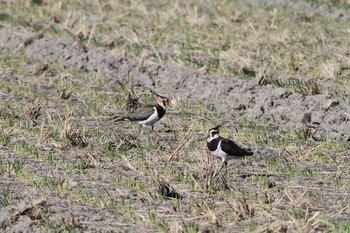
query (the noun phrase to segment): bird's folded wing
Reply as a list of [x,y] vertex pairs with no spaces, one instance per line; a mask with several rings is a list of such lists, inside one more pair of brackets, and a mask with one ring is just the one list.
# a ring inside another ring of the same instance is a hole
[[223,139],[221,143],[221,147],[223,151],[224,151],[230,155],[237,156],[248,156],[252,155],[252,152],[247,150],[240,147],[235,143],[231,140],[227,139]]
[[146,105],[139,108],[134,111],[127,117],[126,118],[132,121],[140,121],[148,119],[154,112],[155,110],[152,105]]

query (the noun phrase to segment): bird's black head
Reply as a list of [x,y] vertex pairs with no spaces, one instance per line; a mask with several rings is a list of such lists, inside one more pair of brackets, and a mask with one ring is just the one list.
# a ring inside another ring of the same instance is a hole
[[216,138],[219,137],[219,128],[223,125],[219,125],[215,127],[208,130],[208,137],[207,139],[209,143],[211,140]]

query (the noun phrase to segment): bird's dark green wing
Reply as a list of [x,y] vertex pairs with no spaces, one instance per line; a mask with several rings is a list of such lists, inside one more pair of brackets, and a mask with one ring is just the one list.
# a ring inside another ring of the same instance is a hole
[[131,113],[127,116],[125,118],[130,120],[133,121],[140,121],[148,119],[154,112],[155,110],[153,105],[146,105],[137,109]]
[[228,154],[228,155],[237,156],[250,156],[254,154],[249,150],[239,147],[237,144],[232,141],[228,139],[223,139],[221,142],[221,146],[222,150]]

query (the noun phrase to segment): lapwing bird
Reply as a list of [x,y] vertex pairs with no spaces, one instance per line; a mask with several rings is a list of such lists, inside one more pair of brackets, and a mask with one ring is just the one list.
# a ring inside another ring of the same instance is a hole
[[[241,159],[245,157],[246,156],[251,156],[254,154],[251,151],[240,147],[236,143],[229,139],[224,138],[219,135],[219,128],[223,125],[220,125],[208,130],[207,146],[212,155],[216,157],[221,159],[222,163],[222,168],[221,166],[220,171],[225,165],[226,171],[226,176],[227,174],[227,162],[230,160],[237,159]],[[226,182],[223,178],[222,176],[221,176],[226,186],[227,188]]]
[[129,114],[121,116],[113,117],[112,119],[114,122],[126,120],[130,120],[130,121],[138,123],[141,126],[147,126],[151,125],[153,131],[154,125],[154,124],[160,120],[164,115],[166,112],[167,100],[168,99],[157,94],[156,101],[156,103],[151,105],[145,105],[138,108]]

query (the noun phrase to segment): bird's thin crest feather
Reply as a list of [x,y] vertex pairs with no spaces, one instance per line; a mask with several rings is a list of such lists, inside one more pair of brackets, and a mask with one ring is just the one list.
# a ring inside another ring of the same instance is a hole
[[209,128],[209,132],[211,130],[219,130],[219,128],[223,126],[225,123],[218,125],[217,126],[210,129]]

